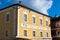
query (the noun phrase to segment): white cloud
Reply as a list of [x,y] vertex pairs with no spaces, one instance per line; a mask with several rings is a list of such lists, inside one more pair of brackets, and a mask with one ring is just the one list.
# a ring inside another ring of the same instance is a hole
[[50,9],[52,5],[52,0],[32,0],[31,2],[32,6],[38,10],[39,11],[43,13],[48,15],[47,9],[48,11],[49,7]]
[[48,11],[49,7],[50,9],[52,5],[52,0],[13,0],[16,2],[14,3],[19,3],[19,1],[22,1],[22,4],[24,4],[31,8],[43,13],[48,15],[47,9]]

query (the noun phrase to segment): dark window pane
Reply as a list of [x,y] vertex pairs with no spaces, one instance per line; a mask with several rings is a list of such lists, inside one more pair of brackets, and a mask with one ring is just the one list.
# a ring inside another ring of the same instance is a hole
[[48,26],[48,21],[46,21],[46,26]]
[[24,21],[27,21],[27,16],[28,15],[24,14]]
[[36,34],[35,36],[35,31],[33,31],[33,35],[35,38]]
[[42,32],[40,32],[40,37],[43,37]]
[[42,19],[40,19],[40,23],[42,26]]
[[46,34],[48,38],[48,33],[46,33]]
[[24,36],[27,36],[27,30],[24,30]]
[[33,18],[33,23],[35,23],[35,17],[31,17]]
[[7,14],[6,17],[6,21],[9,21],[9,14]]
[[8,37],[8,30],[5,31],[5,36]]

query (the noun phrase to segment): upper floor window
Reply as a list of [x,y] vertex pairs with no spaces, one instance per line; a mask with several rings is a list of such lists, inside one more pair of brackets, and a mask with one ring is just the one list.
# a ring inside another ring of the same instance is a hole
[[27,36],[27,30],[24,30],[24,36]]
[[6,11],[6,21],[9,21],[10,17],[8,16],[10,16],[8,11],[7,13]]
[[58,35],[60,35],[60,32],[58,32]]
[[48,33],[46,33],[47,38],[48,37]]
[[35,17],[32,17],[32,20],[34,24],[35,22]]
[[40,33],[40,37],[43,37],[43,35],[41,31]]
[[36,34],[35,36],[35,31],[33,31],[33,35],[35,38]]
[[60,27],[60,22],[56,22],[56,27]]
[[48,21],[46,21],[46,26],[48,26]]
[[27,21],[27,14],[24,14],[24,21]]
[[40,23],[42,26],[42,19],[40,19]]

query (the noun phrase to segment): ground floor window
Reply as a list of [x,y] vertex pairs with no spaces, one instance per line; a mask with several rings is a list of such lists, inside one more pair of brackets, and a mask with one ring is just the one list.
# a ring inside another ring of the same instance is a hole
[[27,36],[27,30],[24,30],[24,36]]

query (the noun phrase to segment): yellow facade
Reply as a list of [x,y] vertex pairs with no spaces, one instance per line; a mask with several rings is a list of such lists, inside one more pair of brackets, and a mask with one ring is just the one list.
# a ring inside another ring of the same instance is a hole
[[[0,20],[1,18],[0,23],[0,28],[1,26],[0,31],[0,39],[5,40],[3,39],[9,40],[7,39],[13,40],[15,38],[23,38],[24,40],[24,38],[32,40],[44,40],[42,39],[47,40],[52,40],[51,33],[51,29],[49,25],[50,25],[50,17],[42,14],[39,14],[39,13],[24,7],[20,5],[16,6],[17,5],[13,6],[12,6],[1,11],[0,12]],[[5,15],[6,17],[6,12],[7,12],[11,13],[8,15],[10,15],[10,19],[9,22],[6,22],[5,17],[6,19]],[[4,33],[6,29],[9,30],[8,36],[9,34],[8,38],[7,36],[6,38]],[[28,15],[27,16],[27,21],[24,21],[24,14]],[[24,36],[24,30],[27,30],[27,36]],[[33,17],[35,17],[35,23],[33,23],[32,18]],[[42,26],[40,23],[40,19],[42,19]],[[33,35],[33,31],[35,31],[35,38]],[[40,33],[40,32],[42,32],[43,37],[39,37],[41,36]],[[46,25],[46,21],[48,21],[48,26]],[[47,36],[46,32],[47,34],[48,32],[48,38]]]
[[[49,26],[50,24],[50,17],[45,16],[41,14],[38,14],[38,13],[25,8],[20,6],[18,6],[19,10],[18,8],[18,30],[17,31],[18,37],[28,38],[34,40],[39,40],[37,39],[41,40],[39,39],[43,40],[44,39],[40,39],[43,38],[50,39],[51,40],[51,30]],[[25,22],[23,18],[24,18],[24,13],[28,14],[27,15],[27,21]],[[32,16],[36,16],[35,17],[36,20],[34,21],[36,21],[34,25],[34,23],[32,23]],[[27,30],[28,34],[27,32],[27,37],[24,36],[24,30]],[[36,37],[33,37],[33,36],[32,32],[35,31],[36,33]],[[40,37],[40,32],[44,33],[43,34],[43,37]],[[43,22],[41,26],[40,21],[40,19],[42,19],[42,23]],[[48,21],[48,26],[46,26],[46,21]],[[46,37],[46,33],[48,32],[48,37]],[[23,26],[23,24],[27,25],[28,26]],[[38,29],[41,27],[43,29]],[[33,28],[36,27],[38,28]],[[29,26],[30,26],[30,27],[29,28]],[[32,27],[33,26],[35,27]]]
[[[11,7],[0,11],[0,40],[7,40],[15,38],[14,37],[14,12],[15,8],[14,10],[15,7]],[[6,18],[6,13],[9,12],[10,18],[9,16],[9,21],[7,23]],[[7,38],[5,35],[5,31],[8,30],[9,31],[8,36]]]

